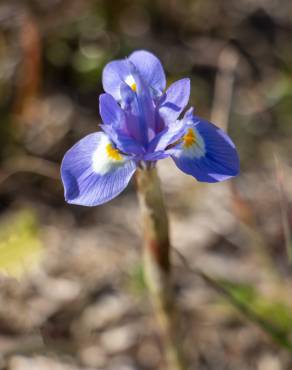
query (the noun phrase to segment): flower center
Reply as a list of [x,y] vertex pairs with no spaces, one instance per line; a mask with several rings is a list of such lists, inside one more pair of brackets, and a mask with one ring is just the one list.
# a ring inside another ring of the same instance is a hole
[[115,160],[117,161],[121,161],[123,158],[118,149],[114,148],[113,147],[110,143],[108,145],[107,143],[106,150],[107,154],[110,158]]
[[130,85],[131,89],[135,92],[137,91],[137,87],[136,83],[134,83]]
[[189,128],[187,132],[183,137],[183,144],[185,148],[189,148],[190,147],[197,142],[195,141],[197,140],[196,135],[193,129]]

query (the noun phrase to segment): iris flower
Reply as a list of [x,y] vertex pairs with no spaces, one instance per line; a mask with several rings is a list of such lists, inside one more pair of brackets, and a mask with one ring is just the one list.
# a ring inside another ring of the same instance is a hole
[[239,170],[239,161],[235,146],[226,133],[211,123],[194,115],[192,107],[182,115],[188,103],[190,94],[190,80],[186,78],[173,83],[166,89],[166,80],[164,71],[159,59],[150,52],[141,50],[134,52],[126,59],[113,61],[107,64],[103,71],[102,81],[105,93],[100,96],[99,103],[100,114],[103,122],[100,126],[102,130],[88,135],[75,144],[65,155],[61,167],[61,174],[65,192],[65,199],[69,203],[87,206],[95,206],[106,202],[114,198],[124,190],[138,167],[147,168],[154,166],[158,160],[171,157],[178,168],[185,173],[194,177],[199,181],[211,183],[226,180],[238,174]]

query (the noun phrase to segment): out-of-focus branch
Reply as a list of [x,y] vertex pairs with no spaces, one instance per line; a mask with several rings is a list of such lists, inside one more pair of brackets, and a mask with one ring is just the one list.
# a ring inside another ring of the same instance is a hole
[[41,81],[41,39],[38,25],[34,17],[26,11],[22,18],[22,22],[20,30],[20,45],[22,52],[22,60],[19,69],[16,89],[16,96],[14,106],[14,113],[21,118],[25,118],[27,112],[31,112],[30,105],[38,98]]
[[279,201],[281,213],[281,219],[287,255],[290,263],[292,262],[292,241],[290,225],[290,214],[289,203],[287,195],[284,187],[283,170],[280,163],[279,159],[276,153],[274,153],[275,164],[276,178],[279,194]]
[[[240,57],[236,50],[232,47],[228,45],[220,53],[218,61],[218,70],[215,82],[213,104],[211,114],[211,121],[226,131],[228,130],[230,124],[229,121],[232,105],[237,68],[239,64]],[[258,229],[257,221],[252,206],[248,200],[244,198],[237,188],[235,181],[229,181],[228,185],[229,185],[232,203],[232,209],[234,214],[251,239],[260,260],[265,267],[269,269],[272,274],[277,275],[272,261],[266,250],[266,242]]]
[[59,166],[52,162],[41,158],[25,155],[8,159],[2,164],[2,168],[0,170],[0,185],[12,176],[20,172],[28,172],[33,173],[50,178],[57,180],[59,179]]
[[211,122],[213,122],[220,127],[225,130],[229,129],[228,128],[229,117],[231,109],[234,86],[236,76],[236,72],[239,61],[239,56],[235,49],[230,46],[226,46],[221,52],[219,56],[218,63],[218,71],[216,77],[214,92],[213,104],[211,114]]

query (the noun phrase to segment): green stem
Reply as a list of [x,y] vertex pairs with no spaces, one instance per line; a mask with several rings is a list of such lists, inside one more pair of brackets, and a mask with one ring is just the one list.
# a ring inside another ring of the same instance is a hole
[[153,307],[158,320],[164,341],[165,349],[169,370],[186,370],[187,368],[185,359],[182,350],[182,343],[180,331],[179,319],[175,304],[174,292],[171,277],[170,248],[168,224],[168,219],[164,204],[158,176],[155,168],[137,170],[137,188],[142,217],[144,238],[144,270],[145,278],[153,304]]

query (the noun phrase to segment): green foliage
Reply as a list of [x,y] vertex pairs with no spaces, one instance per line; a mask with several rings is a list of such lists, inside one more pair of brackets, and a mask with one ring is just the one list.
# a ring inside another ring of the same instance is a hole
[[15,214],[9,216],[1,222],[0,227],[0,272],[17,277],[18,277],[25,272],[30,271],[33,266],[38,262],[41,255],[42,245],[38,235],[38,227],[34,213],[29,210],[23,210]]
[[276,342],[292,351],[292,343],[291,339],[292,333],[292,310],[286,303],[277,301],[272,301],[261,295],[253,286],[246,284],[240,284],[225,280],[215,283],[219,285],[220,289],[232,304],[234,306],[238,309],[249,319],[258,325],[272,337]]
[[137,261],[137,263],[130,269],[127,281],[127,286],[128,288],[134,295],[141,296],[146,292],[146,284],[144,276],[143,265],[142,263]]

